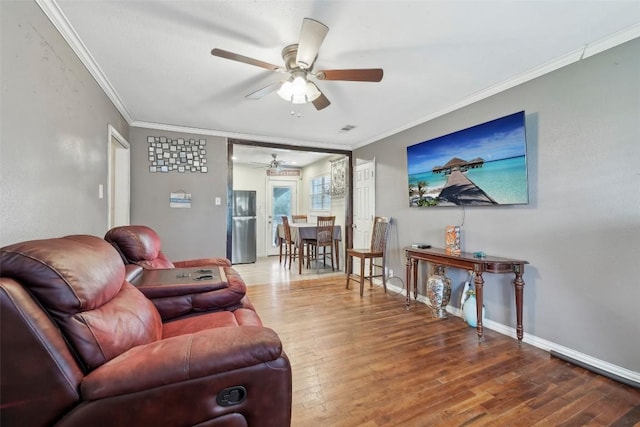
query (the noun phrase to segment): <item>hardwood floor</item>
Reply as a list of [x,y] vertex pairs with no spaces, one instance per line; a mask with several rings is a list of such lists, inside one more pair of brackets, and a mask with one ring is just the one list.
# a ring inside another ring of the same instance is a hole
[[546,352],[490,330],[485,330],[484,342],[478,343],[475,329],[467,326],[462,319],[452,316],[444,320],[433,318],[428,306],[415,302],[409,311],[405,309],[403,296],[384,293],[381,287],[365,288],[364,298],[360,297],[357,285],[345,290],[345,274],[307,275],[306,281],[291,273],[277,274],[281,268],[276,258],[245,266],[236,266],[248,283],[248,294],[265,324],[278,332],[293,368],[293,426],[369,427],[390,426],[640,426],[640,390],[629,387],[552,357]]

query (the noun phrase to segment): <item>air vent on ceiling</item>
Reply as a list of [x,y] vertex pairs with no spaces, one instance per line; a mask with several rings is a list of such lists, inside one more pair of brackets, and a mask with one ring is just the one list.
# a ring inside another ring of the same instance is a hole
[[339,132],[346,132],[350,131],[356,127],[355,125],[345,125],[345,126],[341,128]]

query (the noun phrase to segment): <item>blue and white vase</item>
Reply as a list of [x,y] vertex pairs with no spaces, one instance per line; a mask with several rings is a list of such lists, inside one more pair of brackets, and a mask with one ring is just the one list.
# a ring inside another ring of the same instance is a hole
[[[476,297],[475,293],[471,293],[465,301],[462,308],[463,313],[463,317],[467,324],[471,327],[477,327],[477,316]],[[483,304],[482,311],[482,316],[483,322],[485,317],[485,308]]]
[[432,273],[427,280],[427,295],[435,317],[440,318],[447,318],[446,306],[448,305],[451,297],[451,279],[445,275],[445,268],[441,265],[435,265]]

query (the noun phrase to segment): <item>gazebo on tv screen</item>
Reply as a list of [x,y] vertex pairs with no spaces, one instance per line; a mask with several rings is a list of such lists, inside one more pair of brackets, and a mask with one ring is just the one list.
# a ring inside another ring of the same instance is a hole
[[510,115],[407,147],[408,191],[409,205],[413,207],[475,206],[515,205],[528,203],[528,194],[525,125],[524,110]]

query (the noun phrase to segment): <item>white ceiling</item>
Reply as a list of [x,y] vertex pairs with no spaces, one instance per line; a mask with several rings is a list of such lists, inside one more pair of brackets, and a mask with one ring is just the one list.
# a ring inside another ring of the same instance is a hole
[[[36,0],[66,38],[131,125],[302,146],[350,150],[375,141],[628,40],[640,36],[640,0],[580,1],[576,0],[494,1],[313,0],[279,1],[268,0],[164,1]],[[299,118],[290,115],[291,105],[273,93],[260,100],[246,100],[245,95],[281,78],[281,74],[209,54],[214,47],[282,66],[281,48],[297,41],[303,17],[318,19],[330,28],[320,50],[315,69],[384,68],[384,77],[380,83],[359,82],[315,81],[332,104],[319,112],[310,104],[301,105]],[[356,126],[349,133],[339,130],[346,125]]]

